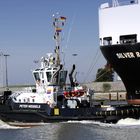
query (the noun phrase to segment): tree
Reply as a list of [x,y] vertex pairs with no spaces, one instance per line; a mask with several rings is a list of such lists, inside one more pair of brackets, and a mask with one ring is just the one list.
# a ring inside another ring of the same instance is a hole
[[96,75],[96,80],[94,81],[99,82],[108,82],[113,81],[114,77],[114,70],[111,68],[109,68],[111,67],[107,65],[103,68],[99,68]]
[[104,83],[103,86],[103,91],[106,92],[110,91],[111,87],[112,86],[108,83]]

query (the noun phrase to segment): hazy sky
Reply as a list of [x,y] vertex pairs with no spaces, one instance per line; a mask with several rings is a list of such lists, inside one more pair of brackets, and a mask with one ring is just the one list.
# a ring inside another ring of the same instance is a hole
[[[66,68],[70,69],[73,63],[76,63],[77,67],[79,81],[88,80],[86,81],[94,80],[96,73],[97,69],[105,65],[105,61],[101,53],[99,48],[98,29],[98,9],[101,3],[107,2],[111,0],[0,0],[0,51],[6,54],[11,54],[8,58],[8,78],[9,84],[30,84],[34,83],[31,70],[38,66],[32,61],[38,60],[48,52],[52,52],[55,46],[53,36],[52,15],[58,12],[63,16],[68,17],[65,25],[62,45],[65,53]],[[72,56],[73,52],[78,54],[76,57]]]

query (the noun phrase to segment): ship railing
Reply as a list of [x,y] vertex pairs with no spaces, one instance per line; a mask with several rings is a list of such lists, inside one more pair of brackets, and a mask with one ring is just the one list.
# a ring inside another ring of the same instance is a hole
[[[138,4],[139,2],[139,0],[125,0],[127,1],[120,2],[119,1],[117,5],[115,5],[115,7],[120,6],[130,5],[134,4]],[[114,7],[114,6],[113,5],[113,7]]]
[[130,5],[139,4],[140,2],[140,0],[126,0],[122,2],[117,1],[114,3],[111,4],[113,5],[109,5],[109,3],[106,3],[102,4],[100,8],[103,9],[115,7],[122,6]]

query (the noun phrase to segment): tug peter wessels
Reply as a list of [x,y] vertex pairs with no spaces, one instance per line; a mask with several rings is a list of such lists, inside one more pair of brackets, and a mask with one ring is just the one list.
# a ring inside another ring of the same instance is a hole
[[111,6],[109,3],[105,3],[100,6],[99,11],[99,26],[100,46],[101,50],[108,63],[111,65],[121,78],[126,88],[127,92],[127,99],[129,104],[135,105],[139,105],[140,103],[140,0],[131,0],[123,1],[113,0]]

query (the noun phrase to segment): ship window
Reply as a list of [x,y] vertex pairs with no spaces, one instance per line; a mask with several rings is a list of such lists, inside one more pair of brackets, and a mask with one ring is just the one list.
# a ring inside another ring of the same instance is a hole
[[42,79],[44,79],[44,73],[42,71],[41,74]]
[[136,43],[137,41],[137,35],[135,34],[131,34],[133,35],[124,35],[120,36],[120,44],[125,44],[132,43]]
[[28,104],[30,102],[30,98],[28,98],[27,100]]
[[38,72],[36,72],[35,74],[34,72],[34,77],[37,82],[37,80],[40,81],[40,77]]
[[104,37],[103,40],[103,45],[111,45],[112,43],[112,37]]
[[35,102],[35,99],[32,99],[32,102]]
[[49,83],[51,80],[52,74],[50,73],[52,72],[46,72],[47,78]]
[[131,0],[130,3],[133,4],[135,3],[135,0]]
[[59,84],[65,84],[67,75],[67,71],[60,71],[59,76]]

